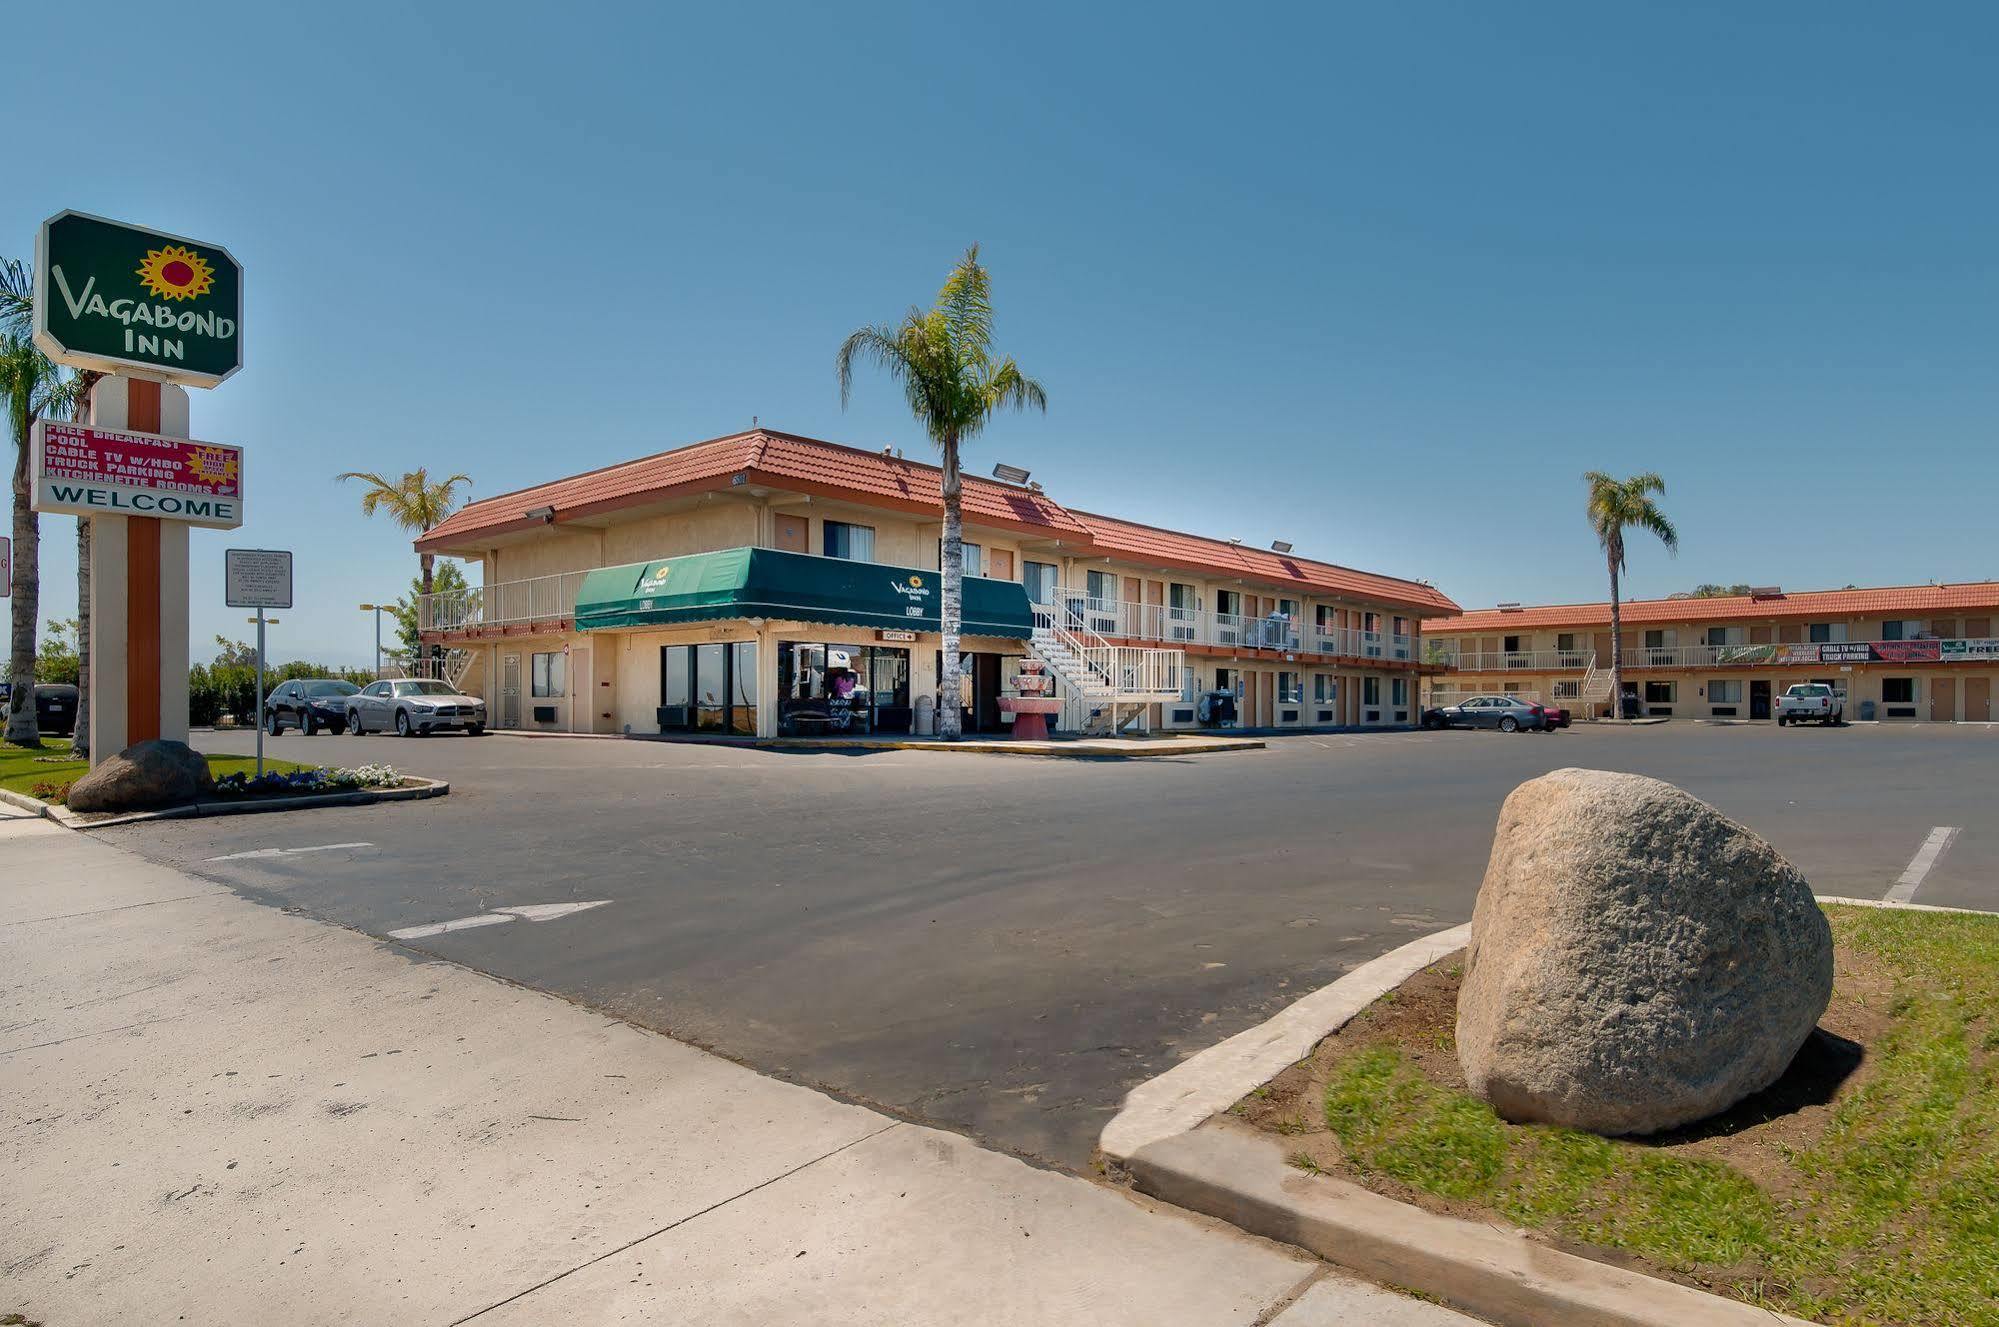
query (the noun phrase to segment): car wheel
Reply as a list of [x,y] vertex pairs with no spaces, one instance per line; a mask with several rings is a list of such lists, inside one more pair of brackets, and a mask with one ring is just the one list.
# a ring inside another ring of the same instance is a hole
[[309,710],[302,714],[299,727],[302,735],[308,737],[316,735],[318,731],[317,717]]
[[266,731],[272,738],[281,735],[282,729],[282,723],[279,714],[274,710],[267,714]]
[[362,735],[366,732],[361,723],[358,711],[349,710],[347,718],[347,728],[357,735]]
[[1516,732],[1520,726],[1518,722],[1511,714],[1501,718],[1498,726],[1500,731],[1508,733]]
[[414,736],[414,730],[410,722],[408,711],[399,709],[396,714],[395,721],[396,732],[399,737],[408,738]]
[[330,732],[336,736],[341,736],[345,734],[347,730],[347,725],[344,721],[338,720],[330,721],[329,728]]
[[483,736],[485,732],[485,727],[481,724],[475,724],[468,728],[467,732],[469,736],[478,737]]

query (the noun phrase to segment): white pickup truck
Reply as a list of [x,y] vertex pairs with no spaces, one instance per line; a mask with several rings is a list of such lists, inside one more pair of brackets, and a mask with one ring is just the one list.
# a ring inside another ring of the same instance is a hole
[[1776,707],[1776,721],[1779,726],[1811,720],[1824,724],[1837,724],[1843,720],[1844,696],[1825,683],[1804,683],[1790,686],[1778,699]]

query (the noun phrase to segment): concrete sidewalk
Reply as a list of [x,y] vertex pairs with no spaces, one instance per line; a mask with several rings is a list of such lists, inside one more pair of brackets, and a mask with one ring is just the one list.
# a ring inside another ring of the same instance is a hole
[[1,1308],[58,1327],[100,1322],[497,1324],[610,1322],[920,1324],[1465,1324],[1457,1315],[1348,1280],[1296,1252],[788,1084],[564,1002],[270,907],[35,818],[0,819],[0,954],[10,993],[0,1027]]

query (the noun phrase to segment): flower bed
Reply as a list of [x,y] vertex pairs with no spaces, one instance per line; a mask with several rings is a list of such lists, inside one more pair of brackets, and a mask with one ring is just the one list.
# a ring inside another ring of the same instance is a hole
[[215,782],[215,795],[224,798],[271,796],[305,796],[354,791],[373,788],[395,788],[404,785],[404,777],[390,765],[375,764],[356,768],[303,768],[286,772],[268,771],[260,777],[241,771],[224,776]]

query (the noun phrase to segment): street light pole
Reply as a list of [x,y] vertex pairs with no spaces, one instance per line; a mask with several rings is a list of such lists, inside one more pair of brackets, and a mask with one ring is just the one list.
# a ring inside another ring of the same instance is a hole
[[381,612],[392,606],[372,603],[365,603],[358,606],[361,611],[373,611],[375,615],[375,674],[378,679],[381,672],[382,647],[381,642]]

